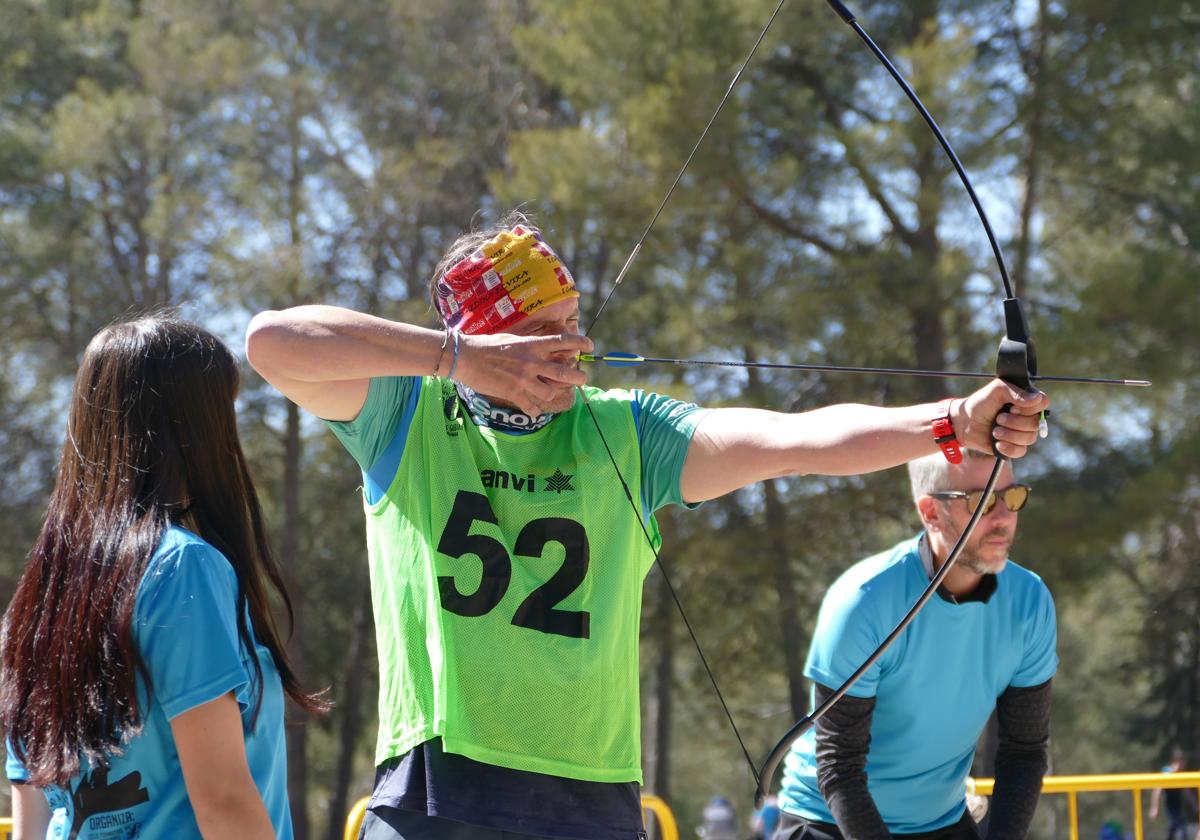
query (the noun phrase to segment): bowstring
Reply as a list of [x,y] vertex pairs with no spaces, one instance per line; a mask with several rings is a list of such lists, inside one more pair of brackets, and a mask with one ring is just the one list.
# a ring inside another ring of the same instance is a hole
[[[581,396],[633,512],[637,519],[662,577],[693,642],[705,671],[743,754],[745,761],[757,788],[760,781],[757,770],[701,646],[692,624],[688,618],[659,551],[655,547],[640,510],[610,448],[583,387],[577,385],[577,391]],[[717,106],[634,247],[630,252],[610,289],[583,334],[590,335],[598,320],[635,261],[645,241],[651,233],[689,166],[712,128],[743,74],[787,0],[779,0],[773,12],[733,77]]]

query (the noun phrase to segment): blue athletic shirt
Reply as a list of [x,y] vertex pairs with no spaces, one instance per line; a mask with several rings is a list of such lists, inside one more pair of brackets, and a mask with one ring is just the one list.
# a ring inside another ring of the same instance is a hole
[[[936,830],[957,823],[965,809],[965,786],[978,738],[1001,695],[1008,687],[1033,687],[1049,681],[1057,669],[1055,610],[1050,592],[1037,575],[1009,561],[996,578],[996,589],[986,601],[953,602],[935,597],[878,662],[850,690],[851,696],[876,698],[866,770],[869,791],[891,834],[913,834]],[[806,678],[834,689],[842,684],[878,645],[930,583],[920,555],[920,536],[856,564],[838,578],[824,597],[805,670]],[[780,804],[784,810],[816,822],[835,823],[818,787],[812,729],[794,745],[787,758]]]
[[[440,742],[428,742],[379,766],[369,808],[394,807],[490,828],[538,836],[572,838],[576,840],[633,840],[644,837],[638,783],[606,783],[582,781],[497,767],[443,751]],[[369,502],[379,501],[396,474],[417,403],[419,378],[412,377],[372,378],[363,408],[352,422],[325,421],[363,470],[364,494]],[[637,430],[642,466],[642,511],[647,515],[668,504],[683,504],[679,482],[691,438],[706,410],[665,396],[635,390],[631,407]]]
[[[293,835],[287,796],[282,684],[268,648],[255,645],[265,684],[255,728],[249,729],[256,696],[254,667],[237,634],[236,613],[238,582],[228,560],[210,544],[181,527],[170,527],[164,534],[139,585],[134,614],[134,637],[148,669],[154,691],[149,703],[140,676],[138,682],[144,727],[111,761],[109,769],[88,768],[72,779],[68,788],[43,788],[52,813],[46,840],[125,840],[133,837],[184,840],[202,838],[188,797],[169,721],[178,715],[233,691],[241,708],[248,764],[278,838],[289,840]],[[22,784],[28,775],[10,750],[6,765],[9,781]]]

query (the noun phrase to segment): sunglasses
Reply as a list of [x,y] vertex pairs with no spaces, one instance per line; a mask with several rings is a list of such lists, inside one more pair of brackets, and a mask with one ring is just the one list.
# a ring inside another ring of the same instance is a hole
[[[989,514],[994,507],[997,497],[1001,499],[1006,508],[1013,513],[1022,509],[1028,500],[1032,487],[1020,484],[1015,484],[1004,489],[993,491],[984,502],[983,515]],[[962,498],[966,500],[968,513],[974,513],[979,505],[983,497],[982,491],[977,490],[972,492],[958,491],[942,491],[926,494],[933,498],[945,500]]]

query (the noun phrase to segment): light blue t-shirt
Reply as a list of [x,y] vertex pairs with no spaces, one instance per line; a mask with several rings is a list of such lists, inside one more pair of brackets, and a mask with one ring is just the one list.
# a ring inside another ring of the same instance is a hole
[[[876,664],[850,689],[851,696],[876,698],[866,770],[869,791],[891,834],[921,833],[951,825],[961,818],[965,805],[965,786],[978,738],[1001,695],[1009,687],[1033,687],[1052,678],[1057,668],[1055,610],[1050,592],[1038,576],[1010,561],[996,577],[996,589],[987,600],[953,603],[936,596]],[[804,676],[831,689],[840,686],[878,646],[930,582],[919,553],[919,537],[850,567],[832,586],[823,601]],[[813,729],[794,745],[786,760],[780,807],[815,822],[835,822],[818,788]]]
[[[350,421],[325,421],[363,470],[365,495],[370,504],[379,500],[392,481],[400,462],[419,396],[419,377],[378,377],[371,380],[364,404],[357,417]],[[708,410],[666,396],[635,390],[630,404],[637,430],[642,464],[643,510],[649,514],[668,504],[682,504],[679,481],[693,433]]]
[[[186,788],[169,721],[178,715],[233,691],[241,707],[248,765],[279,839],[293,837],[287,796],[286,753],[283,724],[283,695],[281,682],[269,649],[257,643],[255,652],[262,667],[264,689],[255,727],[249,730],[256,698],[255,671],[237,633],[237,576],[224,556],[205,541],[181,527],[166,530],[139,586],[134,613],[134,637],[146,665],[155,692],[147,706],[145,687],[138,678],[144,729],[111,760],[110,768],[86,770],[71,780],[69,790],[55,787],[43,789],[53,814],[46,839],[123,840],[130,838],[201,839]],[[22,783],[28,776],[10,750],[6,768],[9,780]]]

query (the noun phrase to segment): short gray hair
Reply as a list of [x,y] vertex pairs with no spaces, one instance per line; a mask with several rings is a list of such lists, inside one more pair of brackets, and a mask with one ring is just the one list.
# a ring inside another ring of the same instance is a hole
[[[952,465],[941,452],[908,462],[907,466],[910,480],[913,501],[917,502],[921,497],[936,492],[950,489]],[[988,454],[963,448],[964,459],[981,458],[991,458]]]

